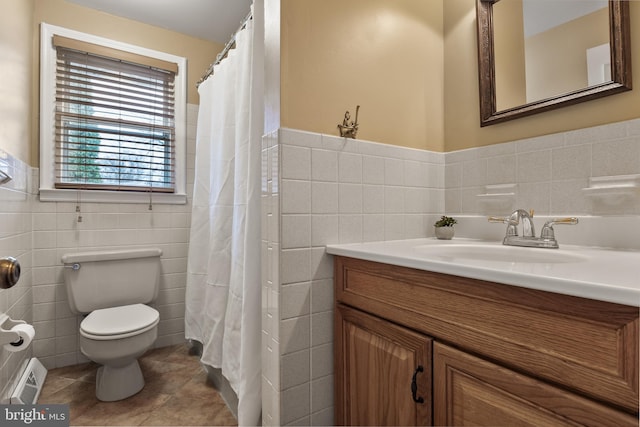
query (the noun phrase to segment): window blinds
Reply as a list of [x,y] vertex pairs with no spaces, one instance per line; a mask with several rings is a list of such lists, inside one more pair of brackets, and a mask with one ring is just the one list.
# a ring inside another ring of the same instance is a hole
[[55,150],[55,188],[175,192],[174,82],[178,65],[130,53],[56,36],[53,41],[57,54],[56,77]]

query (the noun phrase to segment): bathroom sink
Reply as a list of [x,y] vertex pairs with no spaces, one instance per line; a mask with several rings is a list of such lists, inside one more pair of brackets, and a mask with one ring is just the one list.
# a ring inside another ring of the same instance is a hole
[[552,264],[585,262],[589,258],[581,255],[553,249],[526,248],[521,247],[475,244],[450,244],[446,245],[422,245],[414,248],[420,254],[426,255],[432,258],[450,261],[465,260],[491,262]]
[[327,245],[327,253],[334,255],[464,277],[522,287],[640,307],[640,284],[637,267],[640,262],[640,250],[620,250],[570,245],[564,245],[558,249],[505,246],[501,242],[462,238],[450,240],[440,240],[430,237],[426,238],[346,244]]

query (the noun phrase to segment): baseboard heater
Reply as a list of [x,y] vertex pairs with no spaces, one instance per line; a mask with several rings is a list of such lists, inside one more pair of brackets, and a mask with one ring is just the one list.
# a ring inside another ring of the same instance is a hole
[[44,383],[48,371],[36,357],[30,359],[16,386],[16,387],[10,398],[10,404],[36,404]]

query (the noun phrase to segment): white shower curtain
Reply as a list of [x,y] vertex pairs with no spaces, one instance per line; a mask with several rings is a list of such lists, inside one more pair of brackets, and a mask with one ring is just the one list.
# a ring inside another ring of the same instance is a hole
[[200,106],[198,118],[195,177],[188,262],[185,316],[185,336],[203,343],[202,362],[221,370],[238,396],[238,421],[240,425],[257,425],[260,421],[261,406],[260,307],[261,290],[260,281],[260,140],[262,132],[262,117],[255,113],[254,104],[263,102],[261,88],[254,87],[253,23],[250,19],[245,28],[236,35],[236,48],[231,50],[227,58],[214,68],[214,74],[199,86]]

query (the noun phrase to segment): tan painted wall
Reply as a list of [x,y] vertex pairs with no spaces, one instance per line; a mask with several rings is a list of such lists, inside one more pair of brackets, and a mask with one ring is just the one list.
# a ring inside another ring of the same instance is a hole
[[527,38],[526,42],[527,86],[527,96],[530,102],[543,99],[583,88],[588,85],[586,50],[609,42],[609,18],[608,7]]
[[475,0],[445,0],[444,5],[445,93],[445,119],[446,151],[450,151],[493,144],[632,119],[640,117],[640,90],[636,88],[640,83],[640,55],[636,54],[640,45],[640,2],[630,1],[631,26],[632,64],[636,89],[631,91],[519,119],[482,128],[479,125],[479,114],[475,4]]
[[264,93],[265,97],[264,102],[264,135],[268,134],[280,128],[281,120],[281,80],[280,76],[281,22],[281,0],[264,0],[264,17],[265,21],[264,30],[265,34],[264,47],[265,51],[264,66],[265,75],[264,76]]
[[[183,34],[112,15],[61,0],[35,0],[35,11],[33,23],[33,30],[36,43],[33,54],[34,72],[34,104],[38,108],[39,45],[39,24],[43,22],[135,45],[185,57],[187,58],[188,84],[188,92],[187,103],[199,104],[199,100],[195,84],[215,58],[216,54],[222,50],[223,45],[213,42],[188,36]],[[37,110],[35,116],[34,124],[32,164],[38,164]]]
[[[281,68],[282,126],[333,134],[346,109],[354,110],[356,103],[362,105],[360,138],[404,146],[440,151],[450,151],[592,126],[640,117],[640,90],[633,91],[484,128],[479,128],[475,0],[452,0],[440,1],[406,0],[390,2],[383,0],[282,0],[282,53]],[[77,6],[61,0],[0,0],[0,43],[4,65],[0,70],[0,94],[3,100],[0,127],[0,147],[32,165],[38,165],[37,87],[38,45],[36,23],[42,21],[185,56],[189,59],[189,102],[198,102],[194,84],[220,49],[219,45]],[[630,2],[633,46],[640,46],[640,2]],[[632,55],[637,87],[640,55]],[[27,84],[33,64],[33,86]],[[17,81],[7,84],[7,77],[15,77]]]
[[0,68],[0,148],[26,163],[33,163],[30,156],[31,144],[31,104],[32,60],[31,51],[33,42],[32,37],[32,24],[34,5],[33,0],[0,0],[0,52],[2,64]]
[[494,28],[494,41],[496,84],[496,106],[498,111],[526,103],[525,41],[524,33],[523,5],[522,0],[510,0],[493,4]]
[[[424,1],[420,0],[387,1],[383,0],[282,0],[281,23],[281,91],[280,126],[322,133],[337,134],[336,125],[341,122],[345,109],[353,114],[356,103],[361,105],[359,138],[409,147],[441,151],[453,151],[631,119],[640,116],[640,95],[637,90],[483,128],[479,127],[479,113],[475,0]],[[631,2],[632,46],[640,46],[640,30],[633,28],[634,23],[640,22],[640,2]],[[640,55],[633,55],[633,69],[640,70]]]
[[216,54],[222,50],[223,45],[161,28],[145,24],[84,7],[62,0],[35,0],[36,5],[34,18],[39,37],[39,23],[44,22],[95,35],[168,53],[188,58],[188,103],[199,103],[195,84],[209,65],[215,58]]
[[338,136],[337,124],[342,122],[345,111],[349,110],[354,120],[356,104],[361,105],[358,138],[402,146],[439,151],[444,150],[444,111],[442,15],[442,0],[281,0],[281,126]]

